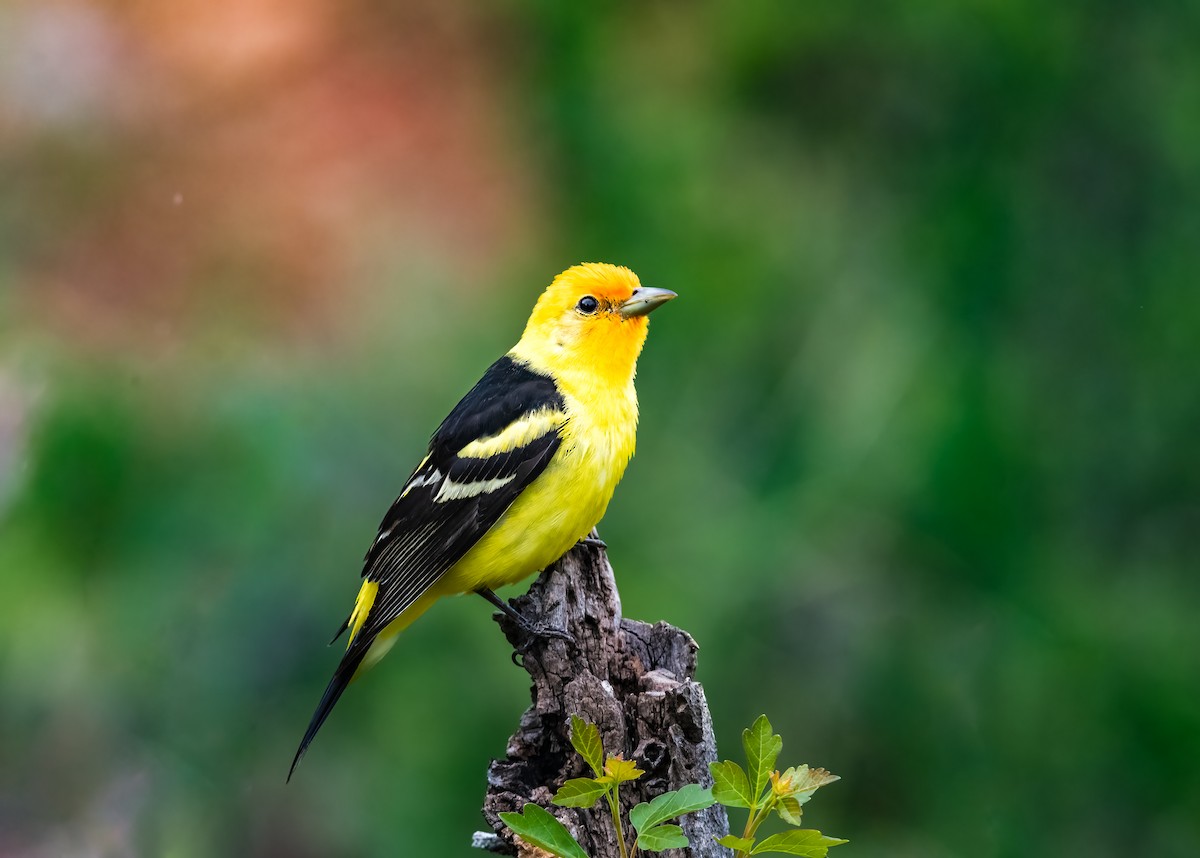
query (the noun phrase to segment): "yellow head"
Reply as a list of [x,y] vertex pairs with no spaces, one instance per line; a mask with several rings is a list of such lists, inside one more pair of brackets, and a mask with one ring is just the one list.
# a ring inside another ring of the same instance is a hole
[[540,297],[528,321],[523,336],[511,354],[564,380],[587,377],[594,383],[622,385],[632,380],[637,360],[647,335],[649,311],[677,296],[672,291],[641,286],[635,273],[624,267],[600,263],[587,263],[574,266],[558,276]]

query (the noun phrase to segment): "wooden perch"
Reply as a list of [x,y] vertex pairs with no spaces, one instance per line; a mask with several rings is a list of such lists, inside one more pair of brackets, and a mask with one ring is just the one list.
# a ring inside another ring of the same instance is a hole
[[[477,835],[476,846],[518,855],[511,833],[498,818],[498,812],[519,810],[529,801],[547,808],[572,832],[591,858],[620,858],[611,819],[603,803],[592,809],[567,809],[551,806],[550,798],[565,779],[592,775],[570,744],[567,730],[572,713],[598,725],[606,753],[621,753],[647,772],[641,779],[621,786],[622,810],[689,783],[712,784],[707,765],[717,759],[712,725],[702,686],[693,680],[698,646],[688,633],[662,622],[652,625],[623,618],[613,572],[602,547],[580,544],[541,574],[527,593],[511,602],[521,615],[545,627],[568,631],[575,644],[552,637],[528,638],[507,616],[497,615],[497,622],[518,652],[532,680],[532,702],[507,746],[507,758],[490,764],[483,814],[498,836]],[[729,855],[713,841],[729,832],[724,807],[715,805],[707,810],[683,816],[679,821],[692,846],[660,853],[669,858]]]

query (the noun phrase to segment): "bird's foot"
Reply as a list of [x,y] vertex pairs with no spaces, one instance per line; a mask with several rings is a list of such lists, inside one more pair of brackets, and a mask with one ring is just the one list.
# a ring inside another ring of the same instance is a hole
[[574,636],[567,631],[550,626],[544,623],[531,623],[525,620],[525,624],[518,623],[519,628],[525,636],[524,640],[514,647],[511,657],[514,664],[518,666],[523,666],[521,659],[529,652],[537,640],[556,639],[561,640],[567,643],[569,647],[578,650],[578,644]]
[[597,528],[593,527],[584,538],[577,541],[576,546],[584,546],[597,548],[603,551],[607,551],[607,545],[600,537]]
[[482,588],[475,591],[484,598],[512,621],[525,636],[525,640],[516,647],[512,656],[514,663],[519,665],[517,658],[526,654],[537,640],[550,638],[566,641],[572,648],[578,648],[577,643],[573,635],[566,631],[541,622],[534,623],[518,612],[510,604],[500,599],[490,588]]

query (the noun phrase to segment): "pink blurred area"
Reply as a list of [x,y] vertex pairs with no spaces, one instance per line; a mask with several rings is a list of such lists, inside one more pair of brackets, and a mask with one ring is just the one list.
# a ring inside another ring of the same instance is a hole
[[367,276],[381,257],[439,271],[453,281],[486,284],[488,270],[529,239],[537,196],[524,163],[518,123],[506,108],[505,43],[476,9],[465,15],[459,0],[357,8],[330,0],[178,0],[169,3],[12,0],[0,11],[0,163],[9,186],[12,304],[17,319],[78,343],[101,348],[167,348],[192,325],[234,321],[263,336],[309,335],[333,328],[362,289],[406,288],[404,281],[380,282]]

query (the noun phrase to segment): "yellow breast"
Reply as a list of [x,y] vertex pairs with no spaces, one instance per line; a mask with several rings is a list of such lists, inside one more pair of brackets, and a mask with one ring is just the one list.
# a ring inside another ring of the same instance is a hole
[[499,587],[522,579],[556,561],[600,521],[634,451],[637,419],[636,393],[631,382],[613,395],[590,395],[587,406],[564,390],[568,419],[562,430],[563,443],[544,472],[517,499],[500,520],[440,581],[436,590],[444,594]]

